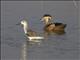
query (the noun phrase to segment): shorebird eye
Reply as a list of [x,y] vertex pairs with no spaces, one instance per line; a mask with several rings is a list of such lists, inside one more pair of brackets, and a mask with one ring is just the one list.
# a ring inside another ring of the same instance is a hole
[[24,21],[21,22],[24,23]]

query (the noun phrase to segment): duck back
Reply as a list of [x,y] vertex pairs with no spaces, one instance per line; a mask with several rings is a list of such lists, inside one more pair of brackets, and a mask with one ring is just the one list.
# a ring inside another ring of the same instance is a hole
[[62,28],[65,28],[66,26],[66,24],[60,23],[54,23],[56,27],[57,26],[62,26]]

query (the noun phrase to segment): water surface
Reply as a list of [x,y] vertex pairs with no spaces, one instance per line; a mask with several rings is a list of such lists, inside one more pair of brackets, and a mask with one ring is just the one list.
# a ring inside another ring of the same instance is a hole
[[25,35],[21,26],[16,26],[15,24],[19,22],[20,22],[19,16],[23,16],[26,17],[27,20],[29,24],[29,27],[33,30],[39,32],[37,33],[42,33],[43,31],[43,27],[44,25],[41,21],[40,23],[40,18],[45,14],[50,14],[56,17],[53,20],[53,22],[61,22],[67,24],[67,26],[65,30],[66,32],[66,34],[62,35],[52,35],[48,36],[48,39],[46,40],[41,40],[43,41],[39,44],[41,45],[35,44],[31,45],[27,45],[27,59],[30,60],[79,60],[79,46],[80,44],[79,39],[79,35],[78,31],[79,33],[78,17],[78,12],[79,12],[77,7],[75,7],[72,1],[44,1],[46,2],[40,1],[2,1],[1,4],[1,54],[2,60],[20,60],[21,56],[21,52],[23,43],[27,41],[25,40],[29,40],[25,38]]

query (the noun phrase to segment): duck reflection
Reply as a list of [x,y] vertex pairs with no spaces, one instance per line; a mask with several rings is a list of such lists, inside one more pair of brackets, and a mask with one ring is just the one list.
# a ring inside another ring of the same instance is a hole
[[41,21],[43,21],[45,25],[44,28],[44,33],[45,35],[56,34],[61,35],[65,33],[65,30],[66,24],[55,22],[57,23],[52,23],[51,20],[52,20],[52,16],[48,14],[46,14],[42,17]]

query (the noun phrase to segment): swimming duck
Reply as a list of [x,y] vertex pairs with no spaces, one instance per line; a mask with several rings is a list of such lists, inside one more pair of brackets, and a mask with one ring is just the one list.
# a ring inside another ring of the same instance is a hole
[[[37,42],[37,39],[44,39],[44,37],[38,36],[37,36],[36,32],[35,32],[28,28],[28,24],[26,20],[22,20],[19,24],[21,24],[23,28],[25,34],[29,39],[29,41],[33,41]],[[17,23],[17,25],[18,25],[18,24]]]
[[52,20],[52,16],[48,14],[46,14],[42,17],[41,21],[44,21],[45,25],[44,30],[47,32],[53,32],[60,33],[64,32],[64,30],[66,26],[66,24],[61,23],[59,23],[55,22],[57,23],[52,23],[51,20]]

